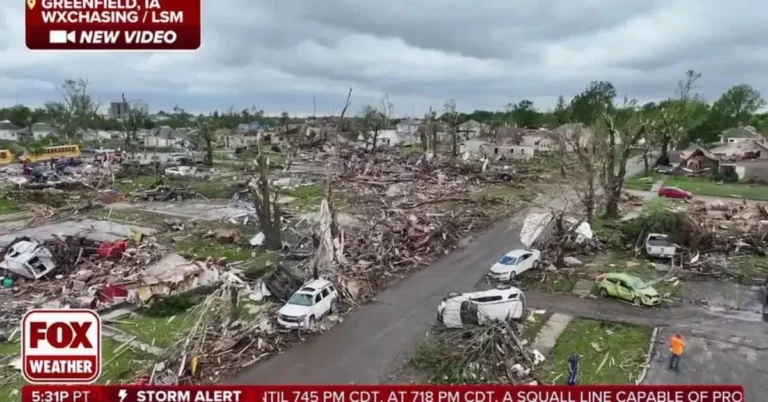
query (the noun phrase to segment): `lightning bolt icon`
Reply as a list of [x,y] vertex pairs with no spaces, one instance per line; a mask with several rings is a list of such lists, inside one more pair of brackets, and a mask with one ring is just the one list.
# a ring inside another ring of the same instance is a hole
[[123,389],[118,390],[119,402],[123,402],[127,396],[127,390]]

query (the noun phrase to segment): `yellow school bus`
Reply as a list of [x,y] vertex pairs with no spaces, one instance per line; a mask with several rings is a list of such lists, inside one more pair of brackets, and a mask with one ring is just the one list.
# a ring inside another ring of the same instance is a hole
[[21,161],[30,162],[49,161],[53,159],[68,158],[75,158],[80,157],[81,153],[78,145],[63,145],[44,148],[43,152],[37,155],[32,155],[27,152]]
[[5,149],[0,149],[0,165],[4,165],[13,162],[14,158],[14,157],[13,153],[9,150]]

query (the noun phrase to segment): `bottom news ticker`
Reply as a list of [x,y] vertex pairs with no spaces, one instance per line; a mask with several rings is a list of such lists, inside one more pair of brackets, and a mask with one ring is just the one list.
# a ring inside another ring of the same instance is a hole
[[429,386],[425,385],[379,386],[342,385],[336,386],[134,386],[29,385],[22,388],[22,402],[741,402],[745,401],[743,387],[738,385],[664,386],[504,386]]

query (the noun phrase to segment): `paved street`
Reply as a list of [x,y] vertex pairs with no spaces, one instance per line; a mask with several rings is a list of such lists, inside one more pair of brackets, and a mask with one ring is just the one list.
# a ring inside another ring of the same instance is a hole
[[707,337],[693,336],[686,336],[686,352],[681,360],[679,373],[668,368],[669,350],[666,342],[673,332],[670,328],[663,328],[659,333],[655,350],[651,360],[651,367],[646,378],[645,384],[714,384],[723,383],[744,385],[746,393],[746,401],[763,401],[768,393],[768,384],[765,380],[768,376],[768,371],[765,364],[768,353],[763,349],[752,348],[741,344],[738,339],[731,341],[720,340]]

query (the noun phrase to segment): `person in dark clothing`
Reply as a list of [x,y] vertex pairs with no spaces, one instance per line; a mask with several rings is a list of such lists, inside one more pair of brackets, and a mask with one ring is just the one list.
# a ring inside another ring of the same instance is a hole
[[569,375],[568,380],[568,385],[576,385],[577,378],[578,374],[579,362],[578,356],[574,353],[569,357],[568,362]]

